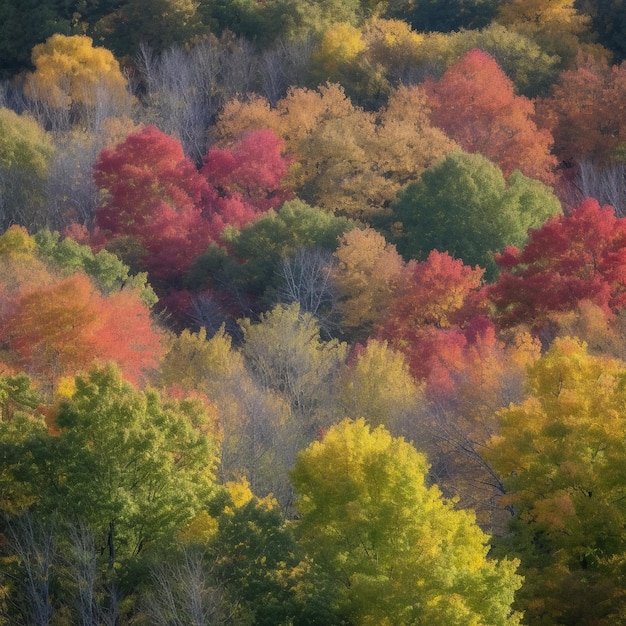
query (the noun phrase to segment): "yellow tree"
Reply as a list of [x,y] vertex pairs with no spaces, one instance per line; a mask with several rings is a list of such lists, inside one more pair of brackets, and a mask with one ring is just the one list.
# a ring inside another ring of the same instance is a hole
[[35,70],[26,75],[24,86],[25,93],[48,125],[65,127],[75,121],[97,127],[105,118],[122,112],[130,106],[131,98],[127,90],[127,82],[114,55],[106,48],[94,47],[92,39],[83,35],[68,36],[56,34],[33,48],[32,59]]
[[[595,48],[588,44],[590,37],[590,16],[580,12],[575,7],[578,3],[567,0],[509,0],[501,6],[497,18],[498,22],[535,40],[547,53],[558,55],[561,59],[562,65],[567,67],[574,61],[581,46],[585,44],[588,51]],[[601,46],[595,46],[596,52],[602,53]]]
[[371,228],[354,229],[339,238],[339,244],[334,254],[338,264],[333,268],[333,281],[339,293],[339,305],[341,317],[341,330],[352,338],[364,340],[371,335],[375,324],[380,323],[392,302],[392,298],[402,278],[405,268],[405,263],[393,245],[388,243],[383,236]]
[[366,48],[360,30],[349,23],[339,22],[331,25],[324,33],[319,45],[313,54],[314,68],[314,73],[319,75],[320,83],[329,80],[335,82],[341,82],[339,78],[342,67],[348,67],[355,62],[359,54]]
[[420,58],[420,49],[424,36],[413,31],[407,21],[392,19],[383,19],[375,16],[363,26],[362,36],[366,46],[368,61],[373,65],[383,67],[387,78],[394,86],[409,76]]
[[390,205],[400,187],[415,179],[428,167],[458,146],[441,131],[433,127],[429,120],[429,112],[423,92],[417,88],[401,87],[391,94],[387,106],[376,113],[366,111],[354,105],[339,84],[324,84],[315,89],[294,88],[272,109],[264,98],[253,98],[246,102],[236,100],[226,105],[213,130],[214,137],[221,143],[228,143],[250,129],[270,127],[285,140],[287,151],[296,154],[296,161],[291,171],[291,180],[299,196],[310,204],[327,210],[367,221]]
[[[391,93],[385,106],[378,111],[377,126],[377,142],[375,148],[376,160],[375,171],[378,175],[374,184],[384,189],[379,193],[382,206],[387,206],[393,202],[400,188],[418,179],[423,172],[452,152],[459,149],[459,145],[438,128],[432,125],[427,95],[420,86],[407,86],[401,85]],[[375,189],[367,189],[371,194]]]
[[341,374],[337,410],[345,417],[356,419],[363,417],[373,428],[382,425],[395,435],[403,435],[414,430],[413,423],[419,420],[423,413],[425,405],[423,386],[418,384],[410,373],[404,354],[392,349],[385,341],[371,340],[364,346],[357,346]]
[[511,614],[510,606],[521,579],[515,572],[518,563],[506,560],[497,562],[487,558],[489,537],[478,528],[471,513],[456,509],[452,503],[444,500],[438,487],[426,485],[427,464],[425,457],[403,439],[393,437],[382,427],[371,430],[362,418],[356,421],[346,419],[330,429],[320,441],[314,443],[299,455],[292,476],[301,517],[295,529],[300,544],[337,590],[337,610],[346,623],[374,626],[408,625],[421,623],[439,626],[478,624],[503,625],[519,624],[519,614]]
[[623,530],[626,520],[626,420],[624,410],[626,403],[626,365],[621,361],[604,356],[590,356],[585,344],[575,338],[556,338],[550,350],[529,370],[527,401],[499,411],[500,432],[489,444],[488,458],[502,477],[508,493],[507,500],[516,510],[511,533],[503,543],[503,547],[519,556],[527,583],[519,599],[519,608],[525,610],[528,622],[535,624],[615,624],[622,621],[626,608],[623,580],[626,573],[626,543]]
[[363,30],[355,27],[345,22],[339,22],[330,25],[322,35],[319,45],[313,52],[311,73],[314,81],[320,83],[327,81],[341,84],[354,100],[369,108],[376,105],[388,92],[390,87],[385,75],[385,69],[383,63],[372,63]]

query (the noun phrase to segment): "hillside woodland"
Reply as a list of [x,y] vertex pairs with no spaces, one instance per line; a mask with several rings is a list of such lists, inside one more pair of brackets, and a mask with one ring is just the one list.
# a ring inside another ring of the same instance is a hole
[[0,626],[413,626],[609,626],[626,620],[626,3],[613,0],[0,0],[0,457]]

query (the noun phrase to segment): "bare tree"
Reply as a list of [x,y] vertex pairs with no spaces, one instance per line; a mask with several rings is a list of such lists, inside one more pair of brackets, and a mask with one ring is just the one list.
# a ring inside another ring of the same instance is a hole
[[67,535],[68,543],[64,551],[62,560],[63,566],[62,570],[67,580],[70,592],[73,597],[73,607],[75,611],[76,622],[83,626],[115,626],[119,624],[121,598],[118,589],[114,580],[104,581],[98,567],[98,551],[95,544],[93,533],[83,524],[79,522],[74,525],[69,525]]
[[181,142],[186,153],[199,164],[207,149],[207,133],[210,125],[223,103],[238,94],[246,93],[253,90],[257,77],[255,48],[247,41],[234,39],[221,42],[215,38],[202,41],[187,51],[181,47],[175,46],[158,55],[145,44],[140,47],[137,64],[143,77],[146,92],[145,97],[147,121],[154,123],[164,132],[176,136]]
[[[147,106],[146,114],[147,120],[154,123],[164,132],[178,137],[187,155],[199,162],[206,150],[206,134],[211,117],[215,113],[207,100],[207,87],[203,80],[214,81],[221,64],[220,54],[210,54],[216,52],[209,43],[203,50],[204,56],[198,51],[189,53],[176,45],[158,56],[146,45],[142,44],[139,52],[138,65],[143,76],[146,89],[145,102]],[[196,65],[201,60],[206,79]],[[213,82],[208,87],[213,90]]]
[[234,39],[226,44],[226,55],[221,77],[222,87],[224,94],[224,102],[234,97],[255,91],[258,83],[258,54],[254,44],[244,39]]
[[67,570],[72,583],[72,587],[76,590],[76,610],[79,621],[82,626],[91,626],[97,623],[97,603],[96,599],[97,571],[97,553],[92,533],[84,525],[80,524],[70,529],[70,547],[68,553],[69,566]]
[[112,93],[105,81],[101,80],[82,87],[82,102],[75,113],[75,121],[80,121],[83,128],[90,132],[98,134],[101,130],[106,120],[113,117],[129,117],[132,113],[132,100],[129,93],[127,99],[120,99],[119,95]]
[[10,548],[19,561],[20,575],[17,579],[23,599],[23,606],[21,611],[26,622],[34,626],[48,626],[51,622],[54,610],[51,592],[53,565],[57,555],[57,547],[53,530],[51,526],[46,526],[35,520],[28,513],[16,518],[6,520],[7,536],[10,544]]
[[173,563],[162,562],[152,568],[151,573],[155,592],[144,598],[143,611],[152,626],[216,626],[227,623],[223,591],[210,580],[210,573],[205,568],[203,554],[199,550],[183,549],[179,562]]
[[270,48],[264,50],[260,56],[258,68],[260,87],[262,93],[268,100],[272,106],[285,96],[289,87],[301,85],[304,77],[309,73],[314,45],[311,35],[302,38],[285,41],[279,40]]
[[205,328],[208,337],[212,337],[221,327],[229,322],[229,318],[216,298],[210,293],[205,292],[194,295],[191,301],[191,305],[188,316],[193,326],[198,329]]
[[282,260],[279,270],[279,282],[277,290],[278,301],[287,304],[299,302],[301,312],[313,314],[318,320],[321,333],[326,339],[336,335],[339,322],[338,295],[332,280],[332,275],[336,260],[332,253],[320,248],[301,248],[295,255]]
[[[70,106],[53,106],[50,102],[45,93],[39,84],[34,82],[30,88],[28,97],[25,97],[26,108],[33,117],[45,128],[50,131],[59,133],[68,131],[71,127],[72,123],[72,112]],[[64,92],[69,92],[69,77],[65,76],[60,76],[58,85],[59,89]]]
[[582,160],[577,165],[576,174],[571,183],[566,186],[567,203],[574,207],[587,197],[596,198],[600,204],[608,204],[614,207],[616,215],[620,217],[626,216],[626,164],[619,162],[604,164],[595,163],[590,160]]
[[57,140],[57,148],[52,160],[47,186],[47,209],[42,223],[35,226],[40,227],[44,226],[54,230],[63,230],[69,223],[74,222],[92,227],[98,203],[98,191],[93,178],[92,171],[102,145],[96,136],[90,133],[75,132],[59,136]]

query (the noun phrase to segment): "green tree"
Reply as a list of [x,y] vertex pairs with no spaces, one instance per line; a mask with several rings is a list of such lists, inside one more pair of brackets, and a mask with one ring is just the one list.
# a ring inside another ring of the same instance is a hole
[[222,282],[254,298],[262,297],[262,305],[275,301],[275,290],[280,278],[280,267],[283,260],[294,255],[299,249],[318,247],[332,252],[337,246],[337,238],[345,232],[355,227],[356,223],[350,219],[335,216],[298,200],[287,202],[277,211],[271,210],[265,215],[238,231],[228,227],[222,236],[231,254],[226,254],[214,246],[202,257],[198,259],[190,274],[190,283],[194,286],[200,286],[212,279],[215,287]]
[[90,276],[101,292],[107,294],[126,289],[132,289],[137,290],[142,302],[148,306],[156,305],[157,297],[147,281],[147,273],[140,273],[131,275],[129,267],[122,262],[117,256],[103,249],[95,254],[89,246],[80,244],[68,237],[61,238],[58,232],[53,232],[46,230],[35,232],[34,239],[37,245],[36,254],[43,260],[59,269],[66,275],[81,271]]
[[54,152],[54,146],[49,136],[39,125],[35,119],[25,114],[19,115],[6,108],[0,108],[0,229],[5,230],[12,224],[20,224],[30,228],[43,227],[46,223],[46,185]]
[[[16,480],[15,472],[26,475],[20,471],[34,459],[32,455],[47,437],[47,428],[41,415],[35,416],[35,410],[41,402],[40,394],[32,387],[30,379],[24,373],[16,376],[3,375],[0,379],[0,444],[3,454],[3,459],[0,469],[0,498],[2,514],[17,514],[37,499],[38,492],[37,485],[29,481]],[[25,450],[22,444],[26,440],[38,443],[30,450]]]
[[31,495],[30,511],[41,521],[58,514],[71,525],[83,524],[93,533],[96,548],[111,569],[142,553],[147,547],[156,545],[181,525],[191,519],[206,503],[212,491],[217,458],[217,445],[207,413],[201,404],[194,400],[171,401],[161,397],[154,391],[139,391],[123,380],[114,366],[106,366],[76,377],[74,389],[69,391],[49,418],[53,430],[48,431],[42,418],[32,417],[2,424],[1,451],[17,461],[10,466],[13,483]]
[[118,9],[102,17],[94,26],[95,35],[104,40],[118,56],[126,56],[138,53],[140,44],[145,44],[161,53],[176,44],[182,44],[198,36],[208,33],[208,29],[203,25],[198,10],[199,3],[193,0],[157,0],[148,2],[144,0],[125,0]]
[[518,245],[526,241],[528,229],[540,227],[547,218],[561,212],[560,203],[550,188],[515,171],[506,180],[497,166],[481,155],[458,152],[452,154],[423,174],[420,180],[407,186],[401,191],[388,219],[395,228],[401,227],[395,238],[399,252],[406,258],[424,259],[432,249],[446,252],[470,265],[478,265],[486,269],[487,277],[493,278],[496,272],[496,265],[492,255],[510,245]]
[[3,26],[3,35],[0,41],[0,78],[7,79],[30,67],[30,55],[32,48],[56,32],[69,34],[71,29],[71,13],[59,10],[62,3],[57,0],[27,0],[18,3],[12,0],[0,0],[0,22]]
[[282,510],[272,497],[256,498],[245,483],[227,483],[226,488],[219,491],[208,507],[209,514],[215,519],[217,528],[208,543],[207,560],[214,563],[213,574],[218,584],[227,587],[230,602],[255,624],[267,626],[294,624],[334,624],[335,619],[326,601],[330,590],[321,585],[312,586],[311,565],[301,560],[301,551],[295,541],[291,527],[285,523]]
[[626,365],[619,360],[589,354],[585,344],[574,338],[557,338],[547,353],[529,369],[527,386],[529,398],[524,402],[499,411],[500,431],[488,446],[487,456],[502,477],[508,493],[507,500],[516,510],[510,533],[502,542],[501,548],[520,557],[527,583],[520,593],[518,606],[531,624],[615,624],[622,621],[626,606],[622,581],[626,572],[626,547],[623,531],[626,518],[625,496],[626,424],[624,409],[626,398]]
[[518,624],[520,615],[511,613],[510,605],[522,579],[515,573],[517,563],[506,560],[498,562],[487,559],[489,537],[478,528],[471,513],[455,509],[452,503],[444,501],[437,486],[427,487],[425,478],[428,467],[425,458],[403,439],[394,438],[382,427],[372,430],[361,420],[345,420],[331,428],[323,437],[300,454],[292,475],[301,517],[295,529],[299,543],[338,587],[338,610],[350,624],[402,625],[421,623],[436,625],[469,624]]
[[574,7],[580,12],[588,14],[591,18],[592,31],[598,36],[598,42],[613,52],[614,60],[618,63],[626,59],[626,42],[622,36],[626,23],[626,4],[621,0],[575,0]]

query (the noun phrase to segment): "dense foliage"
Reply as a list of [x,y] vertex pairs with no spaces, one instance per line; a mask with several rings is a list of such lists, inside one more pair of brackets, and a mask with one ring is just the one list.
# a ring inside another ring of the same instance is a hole
[[623,3],[610,0],[62,0],[0,0],[0,501],[0,624],[304,626],[614,624],[624,620],[624,386],[626,367],[626,140]]

